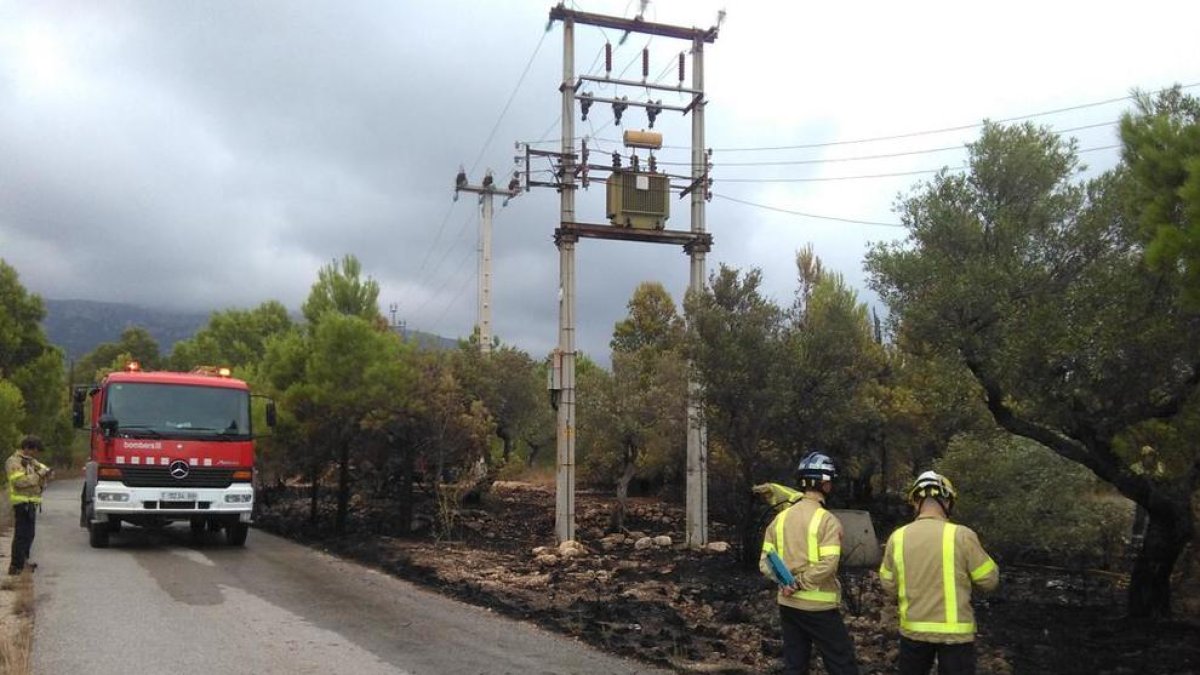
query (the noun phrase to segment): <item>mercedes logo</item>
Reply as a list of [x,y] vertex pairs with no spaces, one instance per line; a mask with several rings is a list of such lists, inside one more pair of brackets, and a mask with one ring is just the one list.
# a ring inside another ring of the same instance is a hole
[[169,472],[172,477],[178,480],[181,480],[187,477],[190,469],[188,464],[180,459],[171,463],[169,467]]

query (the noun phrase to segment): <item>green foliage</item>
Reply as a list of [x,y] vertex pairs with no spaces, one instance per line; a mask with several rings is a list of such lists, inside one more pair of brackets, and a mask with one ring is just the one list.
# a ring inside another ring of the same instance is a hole
[[288,332],[294,327],[285,307],[277,301],[269,301],[252,310],[231,309],[212,313],[208,324],[193,337],[175,344],[169,361],[172,370],[187,371],[201,365],[217,365],[234,367],[245,366],[259,361],[265,356],[267,342],[272,336]]
[[117,342],[102,343],[75,362],[72,373],[72,382],[78,384],[86,384],[98,381],[111,371],[121,369],[131,360],[137,361],[143,370],[158,370],[164,366],[165,362],[160,355],[158,343],[144,327],[132,326],[125,329]]
[[[20,283],[16,270],[0,259],[0,382],[4,382],[5,388],[1,425],[15,425],[23,433],[35,433],[42,436],[51,456],[57,458],[66,452],[71,436],[66,400],[66,390],[62,353],[48,342],[40,324],[44,316],[43,304],[38,296],[29,294]],[[18,396],[14,396],[10,388],[16,388]],[[9,433],[1,428],[0,433]]]
[[784,398],[783,369],[779,367],[785,352],[783,345],[784,312],[760,293],[761,273],[757,268],[743,274],[722,265],[702,292],[690,294],[684,305],[690,330],[687,351],[704,396],[703,411],[711,444],[719,446],[727,459],[728,471],[711,473],[715,483],[710,501],[714,512],[733,520],[738,529],[740,559],[745,566],[757,559],[759,536],[750,488],[779,462],[773,456],[769,431]]
[[16,270],[0,258],[0,377],[7,376],[19,367],[41,355],[49,347],[40,325],[45,314],[42,301],[38,296],[29,294],[21,284]]
[[785,350],[783,368],[787,374],[785,386],[786,410],[781,416],[777,433],[779,445],[791,449],[795,460],[809,449],[821,449],[834,455],[848,468],[853,465],[863,473],[874,473],[877,465],[871,452],[875,443],[871,420],[876,414],[871,407],[870,386],[879,380],[886,359],[882,347],[875,342],[865,305],[858,302],[856,293],[846,285],[841,275],[819,272],[814,277],[812,269],[820,270],[820,261],[807,249],[800,254],[801,284],[784,338]]
[[673,300],[661,283],[644,282],[636,288],[627,306],[629,311],[628,316],[616,324],[610,345],[614,352],[632,353],[647,346],[659,351],[681,347],[684,336],[684,327]]
[[1184,278],[1187,301],[1194,307],[1200,307],[1200,100],[1182,93],[1179,85],[1152,98],[1144,93],[1137,96],[1137,109],[1122,116],[1121,133],[1124,159],[1134,179],[1133,195],[1142,235],[1148,243],[1148,258],[1160,271],[1171,273],[1178,269]]
[[25,414],[22,396],[19,388],[7,380],[0,378],[0,452],[3,452],[5,457],[16,447],[23,433],[21,427]]
[[371,277],[363,278],[361,265],[355,256],[346,254],[341,261],[334,260],[322,267],[306,301],[302,307],[302,312],[310,326],[315,326],[327,314],[334,313],[361,318],[373,324],[385,325],[385,321],[379,311],[378,304],[379,284]]
[[1109,490],[1102,488],[1100,482],[1084,468],[1027,439],[1006,435],[993,435],[989,437],[959,436],[952,441],[945,455],[935,463],[935,469],[951,479],[960,495],[954,514],[955,519],[976,529],[988,550],[1011,559],[1073,565],[1108,563],[1128,530],[1132,506]]
[[1085,183],[1076,183],[1075,144],[1030,124],[1008,127],[986,124],[980,140],[969,147],[969,170],[965,175],[939,174],[898,206],[910,234],[904,243],[876,245],[866,260],[872,286],[892,308],[892,327],[917,347],[966,367],[980,386],[993,419],[1007,431],[1029,438],[1084,466],[1147,509],[1151,516],[1147,541],[1135,566],[1130,589],[1130,612],[1137,617],[1170,612],[1169,576],[1175,561],[1194,532],[1189,500],[1200,479],[1193,453],[1192,470],[1157,482],[1134,474],[1116,450],[1121,439],[1152,419],[1168,421],[1179,415],[1200,381],[1200,316],[1185,308],[1179,276],[1149,268],[1143,252],[1136,173],[1122,167]]

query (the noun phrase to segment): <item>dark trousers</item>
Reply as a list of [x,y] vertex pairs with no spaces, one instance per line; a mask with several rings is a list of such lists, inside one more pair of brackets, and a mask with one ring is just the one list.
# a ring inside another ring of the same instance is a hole
[[917,641],[901,636],[898,669],[899,675],[928,675],[936,657],[939,675],[973,675],[976,671],[976,660],[974,642],[955,644],[939,644]]
[[14,518],[14,532],[11,551],[10,568],[9,573],[18,573],[24,568],[29,556],[35,533],[37,504],[23,503],[13,506]]
[[819,652],[826,670],[831,675],[857,675],[859,671],[855,658],[853,643],[838,610],[804,611],[780,604],[783,645],[784,675],[804,675],[808,673],[814,642]]

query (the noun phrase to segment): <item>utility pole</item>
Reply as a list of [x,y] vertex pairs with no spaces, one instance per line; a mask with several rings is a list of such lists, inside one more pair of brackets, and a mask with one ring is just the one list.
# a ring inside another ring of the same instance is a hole
[[[478,194],[482,215],[480,222],[479,238],[477,312],[477,322],[476,326],[480,352],[484,354],[490,353],[492,344],[491,317],[491,279],[493,199],[497,193],[492,172],[487,171],[481,185],[470,185],[465,172],[461,167],[456,178],[455,201],[460,192],[469,192]],[[509,185],[509,189],[504,204],[519,193],[520,185],[515,175]]]
[[[560,224],[554,236],[560,254],[559,343],[552,358],[550,387],[557,411],[556,428],[557,471],[556,534],[560,542],[575,538],[575,436],[576,428],[575,373],[575,246],[580,238],[591,238],[681,244],[690,259],[689,291],[700,291],[705,285],[705,257],[713,242],[705,227],[705,205],[711,197],[708,156],[704,144],[703,43],[715,41],[718,30],[679,27],[644,21],[640,15],[634,20],[570,10],[562,3],[550,9],[550,20],[563,22],[563,74],[559,88],[561,95],[562,142],[559,153],[525,148],[526,186],[554,187],[560,192]],[[584,119],[593,103],[611,103],[618,126],[625,108],[632,106],[645,109],[652,129],[656,116],[666,109],[692,116],[692,172],[681,177],[656,170],[653,150],[661,148],[661,134],[626,131],[625,147],[651,149],[647,172],[641,170],[635,153],[629,170],[622,169],[616,152],[611,167],[588,162],[586,143],[575,155],[574,123],[575,101],[580,100]],[[684,55],[679,56],[679,86],[662,85],[648,81],[649,51],[643,50],[642,81],[627,81],[611,77],[611,47],[606,47],[606,75],[602,78],[586,75],[576,78],[574,71],[574,30],[576,23],[690,41],[693,51],[693,87],[684,88]],[[707,544],[707,437],[699,407],[700,387],[694,380],[689,382],[687,410],[687,544],[694,548]],[[588,187],[588,170],[612,172],[606,183],[610,199],[664,199],[649,212],[630,210],[604,225],[576,221],[575,207],[576,176]],[[642,90],[665,90],[689,95],[692,101],[685,107],[664,105],[661,100],[636,101],[626,96],[607,98],[577,92],[586,81]],[[680,198],[691,194],[689,231],[664,230],[671,190],[677,190]],[[556,165],[554,182],[535,181],[530,178],[530,157],[547,158]],[[671,184],[671,179],[684,180],[682,185]]]

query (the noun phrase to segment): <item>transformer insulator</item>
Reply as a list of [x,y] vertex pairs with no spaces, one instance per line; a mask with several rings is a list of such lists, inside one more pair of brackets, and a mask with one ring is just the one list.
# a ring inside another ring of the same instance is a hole
[[612,69],[612,46],[610,42],[606,42],[605,47],[605,65],[606,75],[611,73]]
[[649,53],[648,48],[643,48],[642,59],[643,81],[648,80],[649,70]]
[[683,52],[680,52],[678,59],[678,77],[681,87],[685,77],[685,56]]

